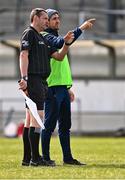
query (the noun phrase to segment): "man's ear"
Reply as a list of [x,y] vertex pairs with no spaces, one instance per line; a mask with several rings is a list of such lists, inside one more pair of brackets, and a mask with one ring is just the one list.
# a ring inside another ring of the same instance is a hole
[[34,21],[37,21],[39,17],[36,15],[34,17]]

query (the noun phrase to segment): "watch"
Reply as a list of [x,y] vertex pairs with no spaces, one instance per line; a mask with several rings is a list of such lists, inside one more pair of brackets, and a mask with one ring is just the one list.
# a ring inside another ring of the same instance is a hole
[[28,76],[23,76],[22,78],[23,80],[28,81]]

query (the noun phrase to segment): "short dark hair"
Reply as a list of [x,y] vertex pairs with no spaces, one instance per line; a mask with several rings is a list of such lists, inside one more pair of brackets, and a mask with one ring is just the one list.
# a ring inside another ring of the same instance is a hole
[[36,8],[32,10],[30,16],[30,21],[32,24],[34,16],[37,15],[39,17],[40,17],[42,12],[43,12],[47,13],[45,9],[41,8]]

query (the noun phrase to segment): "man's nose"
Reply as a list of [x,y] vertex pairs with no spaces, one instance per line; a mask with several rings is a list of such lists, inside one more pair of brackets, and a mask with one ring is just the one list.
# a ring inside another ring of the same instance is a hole
[[49,21],[47,19],[46,24],[47,25],[49,25]]

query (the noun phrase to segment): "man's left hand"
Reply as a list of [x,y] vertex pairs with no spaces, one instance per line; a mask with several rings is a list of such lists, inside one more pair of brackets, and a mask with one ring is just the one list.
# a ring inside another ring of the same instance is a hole
[[70,96],[70,100],[72,103],[75,99],[75,96],[73,92],[72,90],[71,92],[70,88],[68,91]]

